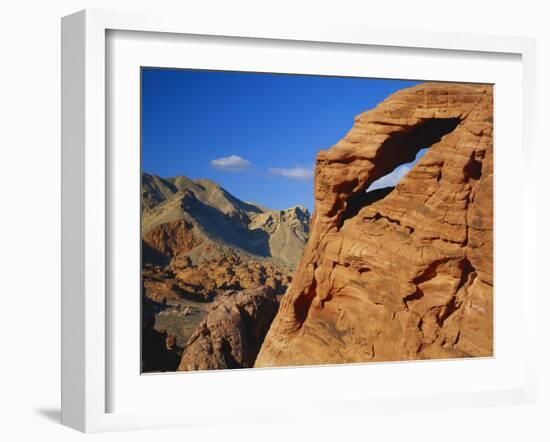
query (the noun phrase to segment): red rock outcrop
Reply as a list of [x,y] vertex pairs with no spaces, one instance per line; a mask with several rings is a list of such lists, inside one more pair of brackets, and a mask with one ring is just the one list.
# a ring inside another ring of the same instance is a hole
[[209,299],[228,290],[240,290],[265,286],[271,288],[278,294],[284,293],[290,281],[290,271],[280,268],[265,260],[261,261],[244,257],[237,253],[232,254],[219,255],[202,261],[198,264],[178,267],[177,263],[172,265],[178,285],[185,291],[201,296],[205,299]]
[[142,282],[143,284],[142,291],[145,296],[151,300],[164,305],[167,301],[178,301],[181,297],[181,289],[176,285],[169,281],[153,277],[149,274],[144,274],[142,277]]
[[217,297],[204,321],[197,328],[187,343],[178,369],[179,371],[242,368],[252,367],[261,345],[278,308],[278,301],[272,290],[266,287],[235,292],[229,291]]
[[[493,95],[492,86],[433,83],[420,85],[397,92],[369,112],[359,115],[349,133],[333,147],[317,155],[315,177],[315,211],[312,219],[310,237],[300,263],[255,363],[256,367],[483,356],[493,354]],[[412,161],[419,150],[429,146],[427,153],[393,190],[366,192],[371,183],[403,164]]]
[[191,251],[202,243],[202,239],[194,231],[192,224],[183,220],[176,220],[159,225],[152,228],[145,232],[143,236],[143,241],[151,248],[168,257],[172,257],[179,253],[185,253]]

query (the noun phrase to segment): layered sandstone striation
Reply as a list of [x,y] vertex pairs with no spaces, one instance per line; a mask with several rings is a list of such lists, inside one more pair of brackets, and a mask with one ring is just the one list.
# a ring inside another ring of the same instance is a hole
[[183,354],[178,371],[244,368],[252,367],[261,345],[278,308],[278,301],[272,290],[265,287],[235,292],[229,291],[217,297],[205,319],[197,328],[189,340]]
[[[354,126],[339,143],[317,155],[315,177],[315,211],[312,219],[310,237],[295,275],[255,362],[256,367],[460,357],[489,356],[493,353],[493,93],[491,86],[427,83],[399,91],[370,111],[356,117]],[[431,147],[417,165],[393,188],[367,192],[370,185],[402,164],[412,161],[419,150]]]

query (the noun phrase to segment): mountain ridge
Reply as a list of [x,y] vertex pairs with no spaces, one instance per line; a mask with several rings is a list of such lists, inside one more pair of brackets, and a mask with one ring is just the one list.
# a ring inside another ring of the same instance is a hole
[[299,204],[283,210],[271,210],[257,204],[242,201],[211,180],[203,179],[192,180],[184,176],[171,177],[167,179],[145,173],[142,176],[142,233],[145,239],[148,232],[158,226],[180,220],[190,225],[194,235],[204,242],[214,242],[254,256],[270,259],[277,264],[295,268],[308,237],[310,217],[309,211]]

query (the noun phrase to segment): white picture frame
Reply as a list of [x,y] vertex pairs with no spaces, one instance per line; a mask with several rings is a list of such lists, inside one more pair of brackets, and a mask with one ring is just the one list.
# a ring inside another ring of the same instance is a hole
[[[424,49],[444,51],[465,51],[477,53],[515,54],[521,58],[522,92],[521,147],[523,174],[528,175],[534,166],[535,44],[534,39],[407,31],[392,31],[318,24],[298,27],[241,21],[219,23],[199,20],[193,17],[169,17],[138,13],[87,10],[62,18],[62,351],[62,424],[87,432],[208,424],[211,417],[168,410],[108,412],[108,395],[111,388],[108,373],[110,358],[107,328],[110,314],[107,300],[108,272],[107,244],[111,239],[107,227],[109,192],[107,168],[107,132],[106,36],[109,31],[135,31],[167,34],[249,38],[291,42],[336,43],[343,45],[364,45],[382,48]],[[343,398],[338,402],[338,414],[361,415],[376,410],[394,411],[532,403],[536,395],[534,343],[535,324],[527,319],[536,317],[535,267],[526,265],[527,256],[535,257],[535,192],[522,191],[522,213],[521,252],[522,276],[521,283],[523,315],[520,319],[526,344],[522,362],[524,370],[520,384],[505,388],[457,393],[439,392],[422,395]],[[249,408],[250,412],[238,415],[229,409],[217,417],[226,422],[282,419],[288,417],[324,416],[326,404],[335,398],[312,400],[307,407],[289,403],[285,410],[256,407],[252,404],[240,404],[242,409]]]

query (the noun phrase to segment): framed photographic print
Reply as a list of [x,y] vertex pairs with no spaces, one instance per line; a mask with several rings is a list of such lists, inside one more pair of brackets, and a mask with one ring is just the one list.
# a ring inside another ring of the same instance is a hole
[[[535,288],[526,261],[534,245],[534,198],[507,177],[517,166],[519,154],[526,174],[533,155],[534,43],[530,39],[316,27],[296,29],[238,23],[215,25],[195,20],[89,10],[63,19],[63,366],[62,421],[85,432],[316,416],[365,414],[376,409],[389,410],[477,406],[532,402],[534,386],[530,313],[534,308]],[[509,200],[521,206],[521,216],[509,217]]]

